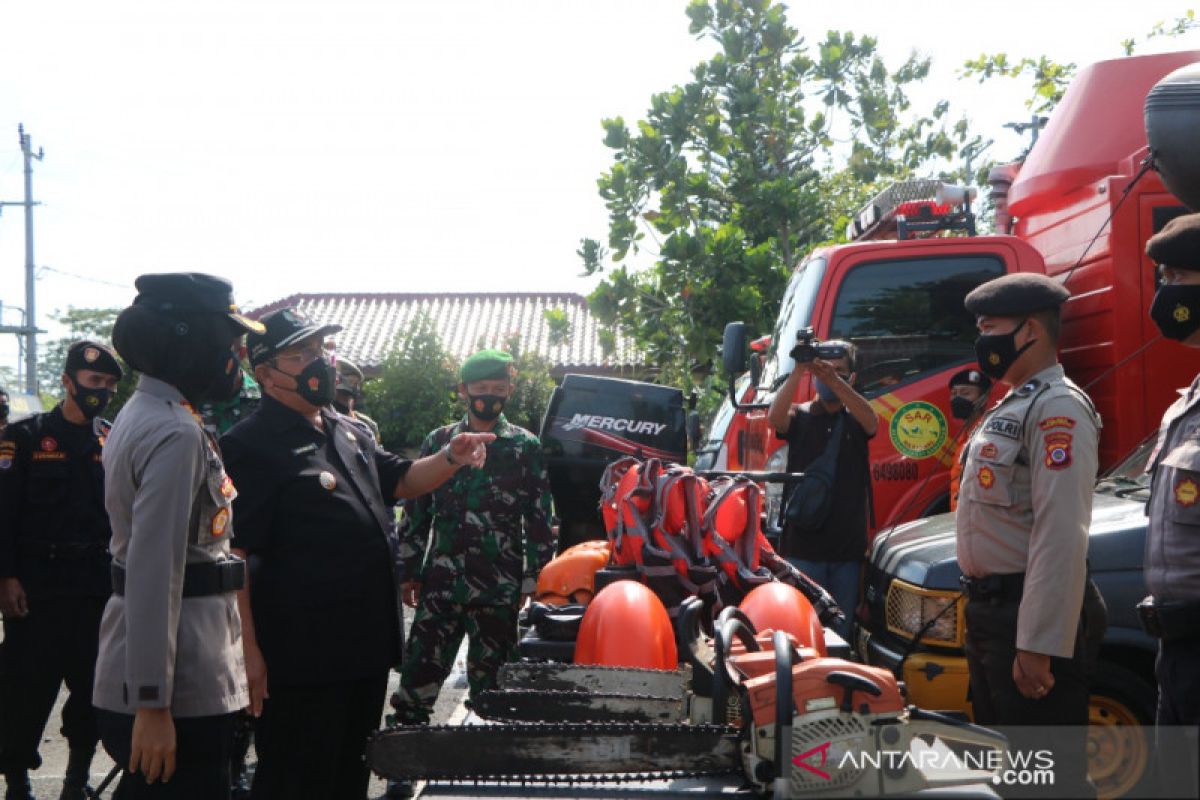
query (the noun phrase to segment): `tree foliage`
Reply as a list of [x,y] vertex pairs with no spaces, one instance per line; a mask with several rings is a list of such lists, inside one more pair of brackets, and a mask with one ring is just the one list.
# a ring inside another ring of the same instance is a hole
[[433,323],[426,315],[416,317],[410,328],[398,335],[395,346],[383,361],[379,378],[365,382],[362,409],[379,423],[383,448],[397,453],[417,449],[429,431],[448,423],[456,417],[458,405],[456,390],[458,379],[458,366],[453,357],[444,348]]
[[[904,176],[936,157],[949,158],[968,136],[965,121],[954,122],[944,101],[923,114],[914,111],[905,88],[929,75],[929,60],[914,54],[893,71],[876,52],[876,39],[833,30],[811,45],[787,21],[783,5],[769,0],[691,0],[687,8],[691,34],[714,41],[717,54],[693,69],[691,82],[654,95],[644,119],[631,126],[620,118],[603,120],[604,142],[613,152],[613,165],[597,181],[609,214],[607,245],[585,238],[578,251],[588,275],[608,271],[589,300],[599,319],[627,334],[666,375],[686,374],[687,364],[712,358],[725,322],[743,319],[759,330],[770,330],[791,267],[814,245],[839,238],[849,206],[832,209],[833,202],[862,201],[874,181]],[[631,262],[642,252],[656,259],[650,268],[636,270]]]
[[[1025,102],[1026,107],[1036,114],[1047,114],[1057,106],[1078,70],[1078,65],[1073,62],[1059,62],[1046,55],[1033,57],[1011,58],[1003,52],[981,55],[964,63],[960,73],[960,78],[975,78],[980,83],[998,77],[1025,79],[1030,82],[1031,95]],[[1199,27],[1194,10],[1190,9],[1172,21],[1157,21],[1146,34],[1145,39],[1180,36]],[[1124,56],[1133,55],[1138,42],[1134,37],[1118,43]]]

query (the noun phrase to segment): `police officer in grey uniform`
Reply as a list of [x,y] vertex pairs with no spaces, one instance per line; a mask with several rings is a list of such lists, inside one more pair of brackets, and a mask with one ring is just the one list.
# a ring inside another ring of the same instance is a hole
[[[1156,669],[1159,690],[1157,725],[1200,725],[1200,376],[1196,376],[1164,415],[1148,469],[1152,474],[1152,495],[1147,507],[1149,518],[1144,561],[1144,577],[1150,596],[1138,607],[1146,631],[1160,640]],[[1165,337],[1200,349],[1200,213],[1174,219],[1147,242],[1147,255],[1159,265],[1161,282],[1149,313]]]
[[205,274],[142,275],[135,283],[139,293],[132,306],[121,313],[113,329],[114,346],[124,359],[142,374],[136,391],[116,420],[104,451],[106,505],[112,526],[113,592],[102,621],[94,693],[101,738],[112,758],[127,769],[115,798],[229,798],[229,757],[234,713],[248,702],[236,592],[244,583],[244,564],[230,554],[231,504],[236,492],[224,469],[214,438],[206,432],[194,406],[205,400],[228,401],[243,387],[239,359],[244,332],[263,328],[237,313],[228,282]]
[[1046,745],[1055,752],[1055,792],[1061,796],[1095,795],[1087,776],[1082,727],[1089,723],[1083,614],[1088,538],[1100,422],[1088,395],[1066,378],[1056,358],[1060,307],[1070,295],[1057,281],[1038,274],[1010,274],[979,286],[966,297],[965,308],[976,316],[980,335],[975,346],[980,367],[986,374],[1013,387],[984,417],[966,449],[956,520],[958,557],[966,591],[967,652],[974,717],[981,725],[1080,726],[1078,734],[1015,739],[1016,747],[1038,749]]

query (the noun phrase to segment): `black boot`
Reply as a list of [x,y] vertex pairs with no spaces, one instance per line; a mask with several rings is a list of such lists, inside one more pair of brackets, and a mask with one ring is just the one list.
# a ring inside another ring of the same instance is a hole
[[86,800],[91,766],[94,755],[94,749],[70,749],[69,756],[61,792],[58,800]]
[[23,771],[5,773],[6,789],[5,796],[5,800],[35,800],[32,790],[27,771]]

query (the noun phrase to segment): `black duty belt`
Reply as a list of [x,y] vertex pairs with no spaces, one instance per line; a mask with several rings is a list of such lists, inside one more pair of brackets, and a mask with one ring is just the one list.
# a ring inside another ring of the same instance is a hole
[[973,601],[1004,601],[1019,602],[1022,596],[1025,573],[1011,573],[1009,574],[995,574],[982,577],[972,577],[964,576],[960,577],[960,582],[969,599]]
[[[186,564],[183,585],[183,597],[194,597],[212,595],[238,591],[245,586],[245,561],[233,558],[225,561]],[[113,593],[117,595],[125,595],[126,569],[114,563],[111,568]]]
[[107,555],[108,547],[106,543],[86,542],[51,542],[34,540],[18,542],[18,547],[22,555],[52,559],[83,559]]
[[1140,622],[1145,632],[1151,636],[1168,641],[1185,639],[1200,638],[1200,602],[1174,603],[1157,601],[1152,597],[1147,597],[1137,606]]

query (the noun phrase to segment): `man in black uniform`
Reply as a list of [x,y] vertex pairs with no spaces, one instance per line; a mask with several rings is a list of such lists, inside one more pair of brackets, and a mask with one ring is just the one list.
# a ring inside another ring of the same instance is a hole
[[6,798],[31,798],[27,770],[40,767],[38,746],[63,680],[71,693],[63,709],[63,730],[71,750],[61,798],[82,798],[98,737],[91,699],[101,617],[110,591],[108,544],[111,531],[104,504],[101,452],[109,424],[98,417],[110,400],[123,371],[110,349],[94,341],[78,341],[69,347],[62,379],[66,398],[52,410],[9,425],[0,438],[0,607],[4,615],[5,639],[0,652],[0,766],[6,778]]
[[265,315],[266,333],[248,337],[249,355],[265,397],[253,415],[233,428],[220,440],[226,466],[236,488],[234,547],[251,561],[249,588],[240,592],[247,677],[250,684],[252,714],[261,714],[256,730],[257,769],[251,793],[254,798],[322,799],[365,798],[369,775],[364,760],[366,738],[380,723],[389,671],[400,658],[401,620],[390,542],[392,506],[396,499],[424,494],[448,480],[461,466],[482,466],[492,434],[460,434],[442,451],[413,462],[380,450],[364,427],[332,410],[336,375],[323,339],[340,326],[321,326],[292,308]]

